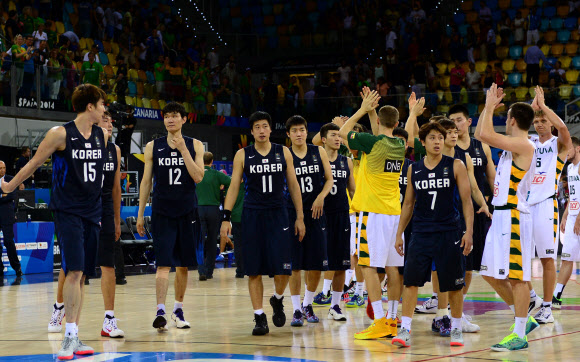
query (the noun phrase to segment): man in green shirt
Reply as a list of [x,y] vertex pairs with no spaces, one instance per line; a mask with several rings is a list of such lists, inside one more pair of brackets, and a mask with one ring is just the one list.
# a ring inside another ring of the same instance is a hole
[[82,68],[83,79],[83,83],[89,83],[96,86],[100,88],[100,78],[104,71],[103,67],[100,63],[96,62],[95,54],[91,52],[89,55],[89,61],[83,63]]
[[217,247],[217,238],[219,234],[221,225],[220,198],[220,193],[222,186],[226,188],[230,185],[231,178],[219,171],[212,168],[213,156],[212,152],[205,152],[203,157],[205,173],[203,179],[196,187],[196,192],[198,200],[198,210],[201,223],[202,237],[205,238],[204,243],[204,263],[198,269],[200,282],[213,278],[213,272],[215,267],[215,263]]

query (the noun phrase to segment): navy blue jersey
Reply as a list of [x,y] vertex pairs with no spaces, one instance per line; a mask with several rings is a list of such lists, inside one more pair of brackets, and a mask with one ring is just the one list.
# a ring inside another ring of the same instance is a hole
[[[469,149],[465,150],[456,145],[456,149],[464,153],[468,153],[472,159],[472,163],[474,167],[474,176],[479,189],[483,192],[486,181],[485,171],[486,173],[486,167],[489,162],[483,148],[482,142],[474,138],[471,138]],[[476,205],[474,201],[474,206]]]
[[[294,167],[298,183],[300,187],[302,198],[303,210],[310,210],[313,203],[322,190],[325,181],[324,170],[320,157],[319,146],[308,144],[307,147],[307,152],[304,158],[300,158],[295,155],[291,147],[290,149],[293,159]],[[288,207],[293,208],[294,206],[291,200],[290,194],[288,189],[286,189],[285,195]]]
[[[170,148],[167,141],[167,136],[153,140],[153,169],[154,183],[153,188],[152,211],[170,217],[179,217],[187,214],[193,211],[197,206],[196,185],[193,179],[190,175],[180,152],[176,149]],[[194,160],[196,155],[194,148],[194,139],[189,137],[183,136],[186,146],[190,153]]]
[[350,170],[348,164],[348,158],[339,154],[334,162],[330,162],[330,165],[334,181],[334,185],[325,199],[324,206],[324,212],[329,213],[343,211],[349,212],[349,202],[347,194],[348,182],[350,175]]
[[100,223],[102,207],[101,199],[103,180],[103,172],[107,149],[102,128],[93,124],[90,137],[86,140],[72,121],[63,125],[66,132],[66,145],[64,150],[53,152],[53,169],[50,208],[59,211],[78,215],[94,223]]
[[433,170],[429,170],[424,164],[425,158],[419,161],[414,163],[412,168],[411,183],[415,190],[416,200],[413,215],[413,229],[419,232],[435,232],[455,230],[459,227],[459,213],[453,201],[456,185],[453,166],[454,158],[443,155],[441,161]]
[[284,154],[284,149],[282,145],[271,143],[271,151],[264,157],[256,150],[254,145],[248,146],[244,148],[245,153],[244,168],[243,174],[245,187],[244,208],[259,209],[277,208],[285,206],[284,190],[286,185],[286,162]]
[[400,196],[400,201],[401,205],[403,204],[408,183],[407,176],[409,165],[411,165],[412,161],[406,158],[405,158],[401,169],[401,173],[399,178]]
[[115,144],[112,142],[108,142],[107,146],[107,150],[106,157],[104,165],[104,174],[102,192],[102,200],[103,208],[102,213],[103,217],[108,216],[113,216],[113,204],[112,191],[114,184],[114,179],[118,164],[116,148]]

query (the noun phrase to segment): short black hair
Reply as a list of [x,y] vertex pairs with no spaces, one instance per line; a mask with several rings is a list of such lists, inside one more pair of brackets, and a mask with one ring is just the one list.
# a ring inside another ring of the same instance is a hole
[[326,138],[329,130],[330,132],[331,130],[336,131],[340,131],[340,127],[334,123],[330,122],[332,123],[328,123],[322,126],[320,130],[320,134],[321,138]]
[[183,105],[179,103],[175,102],[168,102],[162,111],[163,115],[165,115],[169,113],[179,113],[182,118],[187,116],[188,114]]
[[572,136],[571,139],[572,142],[575,147],[576,147],[580,146],[580,138],[576,137],[577,136]]
[[252,113],[249,118],[250,128],[253,128],[253,124],[258,121],[263,120],[267,120],[271,128],[272,124],[272,119],[269,113],[262,111],[257,111],[253,113]]
[[397,137],[398,136],[403,137],[407,142],[409,136],[407,131],[404,129],[400,127],[396,127],[393,131],[393,136]]
[[456,122],[451,121],[448,119],[442,119],[437,122],[438,123],[446,130],[453,129],[458,129],[456,124],[454,123]]
[[456,104],[449,109],[448,115],[451,116],[451,114],[462,113],[465,117],[467,120],[470,116],[469,114],[469,110],[465,106],[460,104]]
[[533,123],[534,117],[534,112],[533,108],[529,104],[521,102],[513,103],[508,112],[511,117],[515,118],[517,125],[521,130],[528,131]]
[[447,132],[443,126],[437,122],[432,122],[424,124],[420,129],[419,132],[419,138],[422,142],[426,140],[426,136],[433,130],[440,133],[444,137],[446,137]]
[[306,129],[308,129],[307,122],[302,116],[298,115],[294,115],[289,118],[286,122],[285,127],[286,127],[286,131],[289,132],[292,126],[304,125]]
[[106,93],[101,89],[91,84],[87,83],[78,85],[74,90],[71,99],[73,108],[76,113],[82,113],[86,111],[88,104],[92,104],[96,107],[99,100],[106,101],[107,97]]

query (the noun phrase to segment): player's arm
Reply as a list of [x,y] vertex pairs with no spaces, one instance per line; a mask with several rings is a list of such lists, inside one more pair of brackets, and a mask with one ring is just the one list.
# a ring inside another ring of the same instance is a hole
[[14,177],[10,182],[6,182],[2,179],[1,186],[2,193],[12,193],[21,184],[31,176],[32,176],[37,169],[57,150],[64,150],[66,146],[66,130],[60,125],[49,130],[32,158]]
[[[371,128],[371,133],[374,135],[378,135],[379,129],[378,115],[377,114],[376,109],[374,109],[368,112]],[[370,92],[370,88],[365,86],[360,93],[361,98],[365,98]]]
[[[376,91],[371,91],[366,94],[362,94],[363,100],[361,106],[357,112],[347,120],[341,128],[339,133],[342,138],[346,140],[348,138],[348,134],[353,130],[355,124],[365,115],[378,107],[378,102],[380,97]],[[349,142],[347,147],[351,148]]]
[[[404,255],[404,246],[403,235],[404,231],[409,223],[413,214],[413,209],[415,202],[415,191],[413,185],[409,184],[406,189],[405,198],[401,210],[401,214],[399,224],[397,229],[396,238],[395,248],[398,254],[402,256]],[[411,183],[412,175],[412,165],[409,165],[407,175],[407,180]]]
[[573,148],[571,137],[568,129],[566,125],[560,117],[552,110],[545,104],[545,100],[543,88],[537,85],[536,90],[536,95],[531,107],[535,106],[542,110],[545,116],[552,126],[554,126],[558,132],[558,156],[562,155],[561,159],[564,159],[568,151]]
[[471,196],[480,208],[476,213],[483,213],[487,216],[491,218],[492,216],[487,205],[486,201],[482,192],[479,188],[474,175],[474,169],[471,157],[467,153],[465,154],[466,160],[466,167],[469,179],[471,192]]
[[322,190],[313,203],[312,210],[312,218],[317,219],[323,215],[324,200],[334,185],[334,181],[330,164],[326,151],[321,147],[319,147],[319,152],[322,165],[323,165],[325,182]]
[[495,178],[496,174],[496,170],[489,145],[482,143],[482,147],[485,154],[488,162],[487,163],[485,172],[486,178],[491,189],[493,190],[494,186]]
[[119,240],[121,233],[121,227],[120,229],[121,219],[120,213],[121,207],[121,194],[122,196],[121,185],[120,169],[121,159],[121,152],[119,146],[115,145],[117,158],[117,168],[115,172],[112,193],[114,211],[115,231],[115,241]]
[[231,234],[231,213],[239,193],[242,180],[244,166],[245,150],[241,149],[236,152],[236,154],[234,158],[232,175],[230,184],[224,202],[224,207],[221,227],[220,232],[220,245],[222,244],[221,239],[226,238]]
[[569,211],[569,207],[570,203],[569,201],[562,216],[560,223],[560,228],[562,233],[565,233],[565,227]]
[[355,197],[354,196],[356,190],[356,186],[354,177],[353,168],[354,168],[352,159],[348,158],[348,166],[350,171],[349,178],[347,184],[348,191],[350,196],[351,200]]
[[473,243],[472,240],[474,215],[473,208],[471,201],[471,192],[466,168],[460,160],[454,160],[454,174],[458,191],[462,202],[463,214],[465,220],[466,230],[462,238],[461,245],[463,248],[463,254],[467,255],[471,252]]
[[142,180],[140,186],[139,201],[139,205],[137,223],[137,230],[140,236],[145,236],[144,221],[144,214],[146,205],[149,198],[152,187],[153,171],[153,141],[146,144],[144,158],[145,162]]
[[188,149],[183,138],[173,139],[172,142],[180,152],[190,176],[196,184],[202,181],[204,174],[203,157],[204,149],[203,145],[199,140],[195,139],[193,140],[194,144],[194,150],[196,155],[195,160],[192,158],[191,154]]
[[300,188],[295,174],[295,170],[293,164],[293,158],[288,148],[284,146],[284,156],[287,164],[286,171],[286,177],[287,185],[294,207],[296,211],[295,234],[299,236],[299,241],[302,241],[305,233],[304,217],[302,199]]
[[[332,123],[336,124],[340,127],[342,127],[348,118],[346,117],[345,117],[338,116],[333,118]],[[324,146],[322,141],[321,138],[320,132],[319,132],[313,137],[312,142],[312,144],[318,146]]]
[[419,129],[417,119],[424,112],[425,108],[424,109],[425,99],[423,98],[417,100],[414,92],[412,92],[410,96],[408,101],[409,107],[409,116],[405,125],[405,129],[408,133],[408,142],[407,140],[408,147],[415,148],[415,140],[418,136]]

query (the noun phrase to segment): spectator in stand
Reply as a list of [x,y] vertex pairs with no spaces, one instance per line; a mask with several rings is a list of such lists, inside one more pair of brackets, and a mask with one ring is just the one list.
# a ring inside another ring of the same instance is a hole
[[206,60],[207,59],[204,58],[200,59],[200,60],[198,72],[202,80],[202,85],[207,88],[209,88],[209,74],[210,72],[206,65]]
[[492,68],[489,64],[488,66],[487,64],[484,76],[482,80],[483,93],[486,94],[489,89],[494,82],[495,80],[495,76]]
[[[381,58],[377,57],[376,59],[376,63],[374,69],[374,78],[375,82],[378,82],[378,79],[382,77],[386,77],[385,64],[384,66],[383,61]],[[363,75],[367,73],[365,72],[357,72],[357,80],[359,75]]]
[[196,83],[192,88],[193,102],[194,107],[196,111],[196,113],[201,114],[206,114],[207,112],[206,104],[208,91],[206,87],[203,86],[201,78],[197,78]]
[[494,30],[493,27],[490,27],[487,33],[487,59],[490,60],[495,60],[496,58],[496,35]]
[[47,73],[45,67],[50,56],[47,42],[48,41],[44,40],[39,43],[39,48],[35,50],[32,57],[34,62],[35,68],[40,73],[41,77],[41,87],[40,92],[41,99],[48,99]]
[[526,86],[529,88],[532,84],[535,85],[539,84],[540,60],[543,60],[544,64],[548,64],[548,61],[540,47],[543,45],[541,41],[538,41],[537,45],[533,45],[528,48],[524,57],[524,60],[527,65],[526,71],[527,73]]
[[540,18],[537,14],[537,8],[535,5],[530,11],[529,15],[528,15],[526,23],[527,27],[527,42],[526,40],[527,45],[537,44],[540,38],[539,34]]
[[466,79],[469,103],[474,104],[478,104],[479,91],[481,80],[481,75],[475,68],[475,64],[470,62],[469,67],[470,71],[466,75]]
[[480,19],[486,22],[491,22],[492,16],[491,8],[487,7],[486,3],[482,1],[480,4],[480,8],[479,15]]
[[8,40],[16,42],[15,38],[17,34],[20,34],[23,30],[18,18],[18,14],[15,10],[11,10],[9,13],[9,20],[8,18],[5,24],[5,32]]
[[67,31],[60,36],[59,42],[61,45],[65,45],[69,50],[74,51],[78,49],[80,40],[76,34],[72,31]]
[[218,116],[231,116],[231,99],[232,89],[229,83],[229,78],[223,75],[220,88],[216,91],[217,113]]
[[[243,116],[249,116],[252,111],[252,74],[250,68],[246,68],[245,73],[240,78],[240,84],[242,100],[243,110]],[[293,80],[296,81],[295,76]],[[303,97],[299,95],[300,99]]]
[[555,79],[550,79],[548,88],[545,92],[545,101],[546,105],[552,109],[558,109],[558,104],[560,100],[559,92],[559,88],[557,87]]
[[342,85],[347,84],[350,82],[350,74],[352,71],[351,67],[348,65],[345,59],[341,60],[341,65],[337,70],[340,75],[340,80],[338,85],[337,83],[337,87],[342,87]]
[[101,84],[101,75],[105,72],[101,64],[96,62],[95,54],[91,52],[89,55],[89,61],[84,62],[81,69],[81,78],[83,79],[83,83],[89,83],[96,86],[100,88]]
[[99,57],[99,50],[97,45],[95,44],[93,44],[90,52],[88,52],[84,55],[83,62],[85,62],[89,61],[89,54],[91,53],[95,55],[95,60],[97,63],[101,63]]
[[450,71],[450,91],[452,92],[453,102],[455,104],[459,103],[460,99],[460,93],[462,84],[465,79],[466,75],[465,71],[463,69],[459,60],[455,60],[455,66]]
[[524,32],[525,20],[522,16],[521,10],[516,12],[516,16],[513,23],[514,29],[514,40],[515,44],[523,45],[524,37]]
[[[364,63],[362,59],[360,58],[359,58],[356,65],[354,70],[355,74],[355,80],[358,76],[358,74],[366,74],[370,69],[368,64]],[[382,63],[378,66],[382,67]]]
[[91,36],[91,14],[92,6],[90,1],[84,0],[79,3],[78,7],[78,11],[79,27],[81,37],[87,38]]
[[498,30],[501,38],[501,42],[502,46],[508,46],[509,44],[509,39],[512,33],[512,22],[510,18],[507,13],[504,11],[502,13],[502,17],[501,21],[498,25]]
[[126,104],[125,98],[128,87],[128,78],[127,80],[128,71],[127,66],[125,62],[125,58],[119,54],[116,58],[116,66],[118,67],[116,77],[115,86],[115,90],[117,97],[119,103]]
[[419,47],[418,40],[416,36],[413,36],[411,42],[408,47],[407,50],[408,54],[408,58],[410,62],[416,62],[418,59],[420,50]]
[[565,70],[561,68],[561,62],[557,61],[554,68],[549,72],[549,79],[554,79],[555,81],[555,85],[558,86],[562,84],[562,83],[566,83],[565,74]]
[[497,62],[499,63],[495,63],[494,67],[495,77],[495,82],[498,86],[499,87],[503,87],[505,80],[505,74],[501,66],[501,63]]
[[44,31],[45,27],[45,25],[44,24],[40,24],[37,30],[32,33],[32,36],[34,40],[34,45],[35,49],[40,47],[40,42],[44,40],[44,41],[48,41],[48,36],[46,32]]
[[229,85],[233,90],[237,87],[238,79],[238,75],[237,73],[235,60],[233,56],[230,56],[229,62],[226,65],[222,71],[222,76],[228,77]]
[[28,97],[32,96],[31,92],[36,89],[36,82],[34,78],[35,70],[35,66],[33,57],[36,50],[33,46],[33,37],[30,35],[26,37],[25,45],[24,43],[22,46],[28,52],[28,56],[24,62],[24,73],[22,86],[19,93],[20,96]]
[[22,15],[20,19],[23,25],[23,30],[24,34],[28,35],[33,33],[34,29],[34,19],[32,16],[32,8],[29,6],[25,6],[22,10]]
[[212,70],[219,66],[219,56],[218,52],[219,48],[216,44],[208,54],[207,57],[209,68],[211,70]]
[[165,95],[165,82],[166,74],[168,74],[167,70],[170,61],[169,57],[165,57],[159,54],[157,63],[154,64],[154,75],[156,83],[156,89],[159,96],[162,99]]
[[48,76],[49,92],[49,98],[53,100],[57,100],[60,90],[60,86],[63,79],[63,67],[58,60],[58,53],[56,49],[52,49],[50,53],[50,58],[47,63]]
[[389,49],[395,50],[396,48],[397,35],[396,34],[393,30],[391,25],[387,24],[385,28],[386,36],[386,48],[384,49]]
[[145,44],[146,50],[146,59],[150,64],[154,62],[154,60],[159,58],[160,55],[164,55],[162,40],[159,36],[159,32],[157,29],[153,29],[151,35],[147,39]]
[[46,23],[45,28],[47,33],[47,37],[49,49],[51,49],[57,47],[58,35],[56,32],[51,29],[53,22],[49,20]]
[[114,22],[114,39],[118,41],[118,40],[120,36],[123,32],[123,16],[118,10],[114,10],[113,14]]

